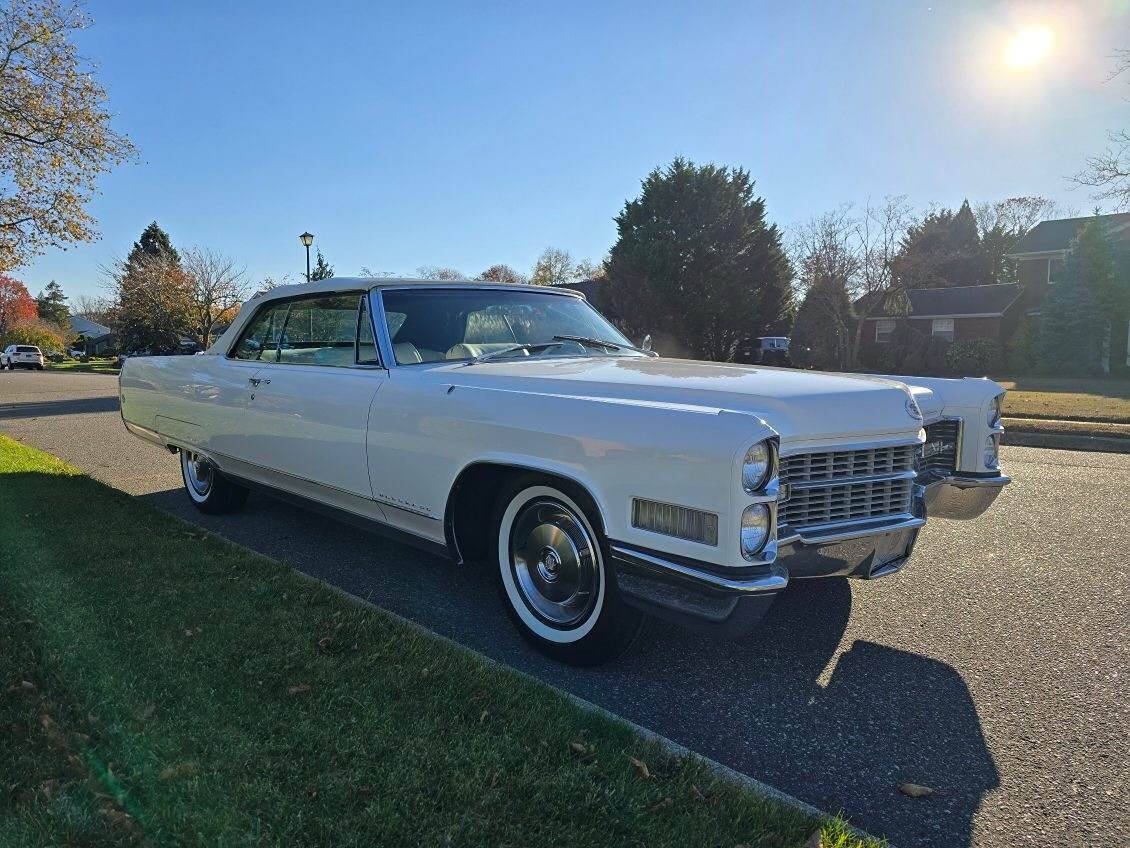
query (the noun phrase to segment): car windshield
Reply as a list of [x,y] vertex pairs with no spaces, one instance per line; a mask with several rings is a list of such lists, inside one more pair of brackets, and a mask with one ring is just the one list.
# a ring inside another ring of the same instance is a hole
[[462,289],[446,288],[394,289],[382,290],[386,321],[398,365],[406,365],[449,360],[473,360],[481,357],[502,358],[598,355],[643,356],[632,348],[630,342],[582,298],[560,293],[466,287]]

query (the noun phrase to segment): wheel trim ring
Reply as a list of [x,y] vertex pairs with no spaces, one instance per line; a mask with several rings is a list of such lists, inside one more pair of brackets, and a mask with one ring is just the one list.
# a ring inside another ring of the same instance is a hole
[[548,626],[563,630],[573,629],[587,620],[595,608],[600,588],[600,572],[596,560],[596,545],[585,524],[564,503],[546,498],[534,498],[522,506],[512,522],[509,543],[509,565],[513,581],[519,596],[529,611]]
[[212,466],[201,455],[186,450],[183,454],[182,465],[184,469],[185,479],[193,494],[200,498],[206,498],[212,488],[214,477]]

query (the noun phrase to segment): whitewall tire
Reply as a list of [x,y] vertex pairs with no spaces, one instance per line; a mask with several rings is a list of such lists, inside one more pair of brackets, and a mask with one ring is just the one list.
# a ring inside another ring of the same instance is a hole
[[234,511],[242,507],[248,496],[248,489],[235,483],[226,477],[203,455],[189,449],[180,449],[180,455],[182,474],[186,492],[194,505],[203,512],[211,514],[219,514]]
[[559,660],[573,664],[590,665],[602,662],[620,653],[638,632],[641,614],[620,602],[613,571],[608,565],[605,540],[592,502],[577,488],[552,479],[526,476],[512,482],[500,495],[495,510],[493,550],[501,591],[511,617],[523,635],[542,651]]

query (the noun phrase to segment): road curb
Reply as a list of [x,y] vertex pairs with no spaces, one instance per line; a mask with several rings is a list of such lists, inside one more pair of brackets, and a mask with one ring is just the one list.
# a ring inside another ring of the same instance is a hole
[[1002,438],[1002,444],[1006,446],[1019,446],[1067,450],[1119,453],[1130,453],[1130,439],[1117,437],[1082,434],[1040,432],[1025,430],[1017,430],[1014,426],[1006,429]]

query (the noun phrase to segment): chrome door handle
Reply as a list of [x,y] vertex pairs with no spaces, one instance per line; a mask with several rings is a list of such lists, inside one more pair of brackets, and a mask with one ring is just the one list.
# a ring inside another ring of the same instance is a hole
[[270,384],[271,380],[268,378],[249,378],[248,383],[253,387],[258,387],[261,383],[266,384]]

